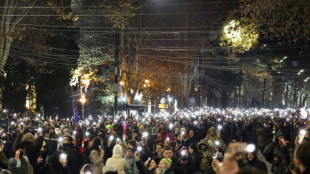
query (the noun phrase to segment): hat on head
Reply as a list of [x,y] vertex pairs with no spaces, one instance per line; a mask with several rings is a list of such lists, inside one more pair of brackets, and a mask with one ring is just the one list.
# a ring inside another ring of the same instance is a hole
[[280,131],[278,131],[276,135],[277,138],[285,135]]
[[170,167],[172,163],[171,159],[167,158],[162,158],[164,159],[159,160],[165,162],[167,170],[169,167],[170,169]]

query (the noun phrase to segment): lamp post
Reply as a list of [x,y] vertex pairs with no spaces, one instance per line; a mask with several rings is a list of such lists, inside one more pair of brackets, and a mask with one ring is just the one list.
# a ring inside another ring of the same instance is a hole
[[84,120],[84,113],[85,109],[84,111],[84,106],[86,102],[85,94],[82,94],[80,99],[78,100],[81,102],[82,108],[82,120]]
[[170,104],[172,100],[172,98],[168,96],[168,102],[169,114],[171,113],[171,108]]

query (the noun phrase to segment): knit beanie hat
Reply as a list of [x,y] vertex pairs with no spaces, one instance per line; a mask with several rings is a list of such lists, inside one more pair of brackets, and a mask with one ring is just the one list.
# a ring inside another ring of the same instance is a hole
[[171,159],[167,158],[163,158],[162,160],[161,158],[161,161],[165,162],[167,170],[169,167],[170,169],[170,167],[172,163]]
[[116,154],[120,155],[121,157],[122,155],[122,146],[118,144],[116,144],[113,149],[113,155]]
[[24,136],[24,141],[34,143],[35,141],[35,140],[34,136],[30,133],[26,133]]
[[18,167],[17,166],[17,160],[13,157],[9,159],[8,164],[8,168],[10,169]]

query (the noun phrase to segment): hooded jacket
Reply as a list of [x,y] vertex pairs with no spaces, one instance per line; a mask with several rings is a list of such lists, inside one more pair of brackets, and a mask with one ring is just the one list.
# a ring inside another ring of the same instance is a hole
[[115,145],[113,149],[113,153],[112,157],[107,160],[106,162],[106,166],[112,166],[117,170],[119,174],[125,174],[125,170],[128,170],[129,168],[129,167],[126,161],[123,157],[122,152],[122,147],[118,144],[116,145]]
[[248,168],[253,168],[257,169],[266,173],[268,173],[267,167],[265,163],[259,160],[258,161],[257,154],[256,152],[251,153],[255,156],[254,157],[252,161],[249,161],[248,158],[246,158],[248,163],[247,163],[245,167]]

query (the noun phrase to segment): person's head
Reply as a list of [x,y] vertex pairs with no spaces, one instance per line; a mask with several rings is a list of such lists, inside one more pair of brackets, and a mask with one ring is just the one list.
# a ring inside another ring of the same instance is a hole
[[25,142],[29,142],[34,143],[35,141],[35,137],[30,133],[26,133],[23,138],[23,139]]
[[171,147],[165,147],[163,151],[163,156],[164,158],[168,158],[171,159],[173,155],[173,152]]
[[128,143],[128,147],[133,148],[131,149],[135,148],[137,143],[136,140],[130,140]]
[[90,164],[86,164],[81,168],[80,173],[81,174],[86,174],[93,173],[93,170],[91,165]]
[[15,158],[16,160],[20,160],[20,158],[22,151],[21,149],[20,149],[16,151],[15,154]]
[[54,127],[50,127],[49,129],[49,133],[52,134],[56,133],[55,132],[55,131]]
[[302,143],[296,148],[294,157],[294,161],[296,168],[298,168],[302,173],[305,169],[310,167],[310,143]]
[[247,153],[247,160],[250,162],[254,160],[255,158],[255,154],[251,153]]
[[188,149],[184,146],[180,149],[180,154],[181,158],[188,158],[189,157],[189,153]]
[[159,168],[162,169],[169,169],[172,163],[171,159],[169,158],[164,158],[160,160],[159,164]]
[[158,153],[162,153],[163,151],[164,145],[162,143],[158,143],[156,146],[156,152]]
[[149,164],[149,168],[152,169],[156,168],[156,166],[157,168],[161,159],[160,157],[154,156],[151,160]]
[[132,154],[133,152],[131,148],[126,148],[125,153],[126,156],[128,157],[132,157]]
[[189,146],[189,150],[190,154],[198,153],[198,150],[196,144],[192,144]]
[[72,136],[68,135],[65,135],[63,138],[63,144],[72,144],[73,141]]
[[190,130],[189,133],[188,133],[190,138],[193,138],[194,136],[194,130]]
[[121,155],[123,155],[122,151],[123,152],[122,146],[118,144],[116,144],[113,149],[113,155],[123,156]]
[[112,134],[113,136],[117,136],[118,134],[116,129],[112,129]]
[[44,124],[45,130],[48,130],[50,128],[50,124],[46,122]]
[[99,148],[102,144],[100,138],[97,137],[93,139],[90,143],[90,148],[91,150],[96,149],[94,150],[100,151]]

